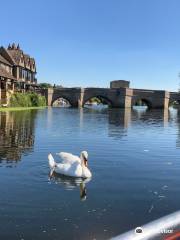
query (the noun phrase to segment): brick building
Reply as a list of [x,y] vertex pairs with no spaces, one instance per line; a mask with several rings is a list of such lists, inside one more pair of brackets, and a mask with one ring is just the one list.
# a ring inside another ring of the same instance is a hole
[[13,44],[8,46],[8,48],[0,47],[0,104],[7,104],[9,96],[9,95],[15,91],[25,92],[29,90],[33,90],[37,87],[36,70],[36,66],[34,58],[32,58],[21,50],[19,44],[16,46],[13,42]]

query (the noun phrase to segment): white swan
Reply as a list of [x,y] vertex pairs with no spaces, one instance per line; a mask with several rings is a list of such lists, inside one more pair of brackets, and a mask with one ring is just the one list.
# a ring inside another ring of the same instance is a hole
[[56,154],[60,156],[62,160],[61,163],[56,163],[51,153],[48,155],[50,170],[51,168],[51,172],[55,171],[57,173],[62,174],[68,176],[74,177],[91,178],[92,175],[89,169],[88,168],[87,162],[88,160],[88,154],[86,151],[82,151],[80,157],[67,153],[63,152]]

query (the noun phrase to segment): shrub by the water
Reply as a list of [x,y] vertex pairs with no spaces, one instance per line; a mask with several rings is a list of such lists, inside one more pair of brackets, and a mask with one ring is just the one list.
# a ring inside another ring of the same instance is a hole
[[45,97],[32,92],[33,93],[16,93],[11,96],[10,101],[10,107],[35,107],[46,106],[46,101]]
[[36,107],[41,106],[46,106],[46,98],[43,96],[39,95],[35,93],[31,93],[30,97],[31,99],[32,106],[38,106]]

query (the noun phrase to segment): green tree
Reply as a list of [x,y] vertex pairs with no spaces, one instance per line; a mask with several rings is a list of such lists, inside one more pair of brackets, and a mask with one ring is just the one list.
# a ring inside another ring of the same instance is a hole
[[32,92],[33,93],[15,93],[11,96],[10,101],[9,107],[35,107],[46,106],[46,101],[45,97]]
[[42,88],[52,88],[53,86],[49,83],[39,83],[39,86]]

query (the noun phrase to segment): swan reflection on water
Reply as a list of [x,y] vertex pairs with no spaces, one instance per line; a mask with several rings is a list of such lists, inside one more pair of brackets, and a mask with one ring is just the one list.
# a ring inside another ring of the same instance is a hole
[[80,193],[80,199],[83,201],[85,201],[87,197],[87,193],[86,184],[92,179],[88,178],[87,179],[79,178],[75,178],[59,174],[55,172],[49,174],[49,179],[54,182],[63,186],[65,189],[70,190],[74,189],[78,187],[79,187]]

